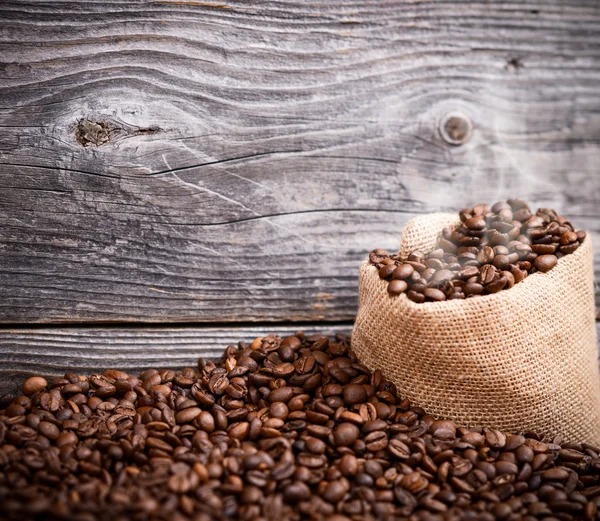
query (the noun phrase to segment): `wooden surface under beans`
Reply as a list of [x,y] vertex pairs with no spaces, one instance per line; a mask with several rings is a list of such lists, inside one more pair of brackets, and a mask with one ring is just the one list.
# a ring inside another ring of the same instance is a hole
[[[538,206],[552,207],[592,234],[596,245],[596,273],[600,276],[600,185],[596,166],[600,163],[600,10],[594,0],[529,0],[519,3],[374,1],[318,3],[237,2],[63,2],[12,0],[1,4],[0,152],[0,323],[197,322],[351,321],[357,309],[357,266],[375,246],[395,251],[402,228],[414,215],[518,196]],[[40,346],[40,357],[60,359],[60,351]],[[82,349],[93,360],[102,352]]]
[[[51,377],[61,376],[68,372],[88,374],[114,368],[133,373],[156,367],[177,369],[187,366],[195,366],[199,357],[219,358],[228,344],[236,345],[239,340],[249,341],[272,332],[282,336],[291,335],[301,328],[307,335],[320,334],[332,336],[336,332],[351,333],[351,324],[343,323],[269,326],[253,327],[249,326],[224,328],[220,327],[125,328],[121,327],[9,329],[0,330],[0,405],[20,393],[23,382],[29,377],[36,375]],[[597,331],[600,339],[600,321],[596,321]]]

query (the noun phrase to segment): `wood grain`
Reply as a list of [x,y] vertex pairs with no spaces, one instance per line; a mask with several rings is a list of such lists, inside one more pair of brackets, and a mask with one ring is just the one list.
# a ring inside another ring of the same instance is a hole
[[337,333],[350,333],[352,324],[342,323],[311,324],[300,327],[292,324],[263,327],[208,327],[132,328],[107,327],[91,328],[69,327],[29,329],[0,329],[0,405],[19,393],[23,381],[33,375],[43,375],[49,377],[59,377],[68,372],[79,374],[89,374],[115,367],[135,374],[149,368],[172,368],[195,367],[199,357],[218,359],[228,345],[236,345],[240,341],[251,341],[255,338],[272,333],[282,336],[294,335],[300,328],[307,334],[323,334],[332,337]]
[[[449,1],[336,2],[330,5],[301,2],[221,3],[161,0],[145,2],[6,1],[0,7],[0,323],[301,321],[348,320],[356,313],[357,264],[374,246],[396,249],[401,228],[413,215],[519,194],[539,206],[552,206],[595,233],[597,278],[600,274],[600,185],[597,169],[600,157],[600,7],[596,0],[503,2]],[[439,124],[447,112],[459,110],[473,122],[473,136],[464,146],[451,146],[440,137]]]

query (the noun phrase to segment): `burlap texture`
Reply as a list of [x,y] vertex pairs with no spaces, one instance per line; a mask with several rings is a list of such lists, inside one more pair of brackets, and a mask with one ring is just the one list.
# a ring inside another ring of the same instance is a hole
[[[452,419],[464,426],[491,426],[508,432],[531,431],[553,438],[558,435],[568,442],[585,442],[600,446],[600,380],[596,342],[592,246],[589,234],[577,251],[562,258],[550,272],[533,274],[509,290],[470,299],[416,304],[403,295],[391,298],[387,291],[387,282],[379,278],[377,269],[365,260],[359,269],[359,308],[352,336],[352,346],[363,363],[373,370],[378,368],[397,385],[399,393],[434,416]],[[442,226],[457,224],[456,216],[448,214],[433,214],[414,219],[409,222],[402,236],[401,254],[417,249],[426,253],[432,249]]]

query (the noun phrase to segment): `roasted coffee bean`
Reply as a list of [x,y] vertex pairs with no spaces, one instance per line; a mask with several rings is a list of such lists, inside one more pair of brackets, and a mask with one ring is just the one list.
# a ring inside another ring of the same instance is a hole
[[577,233],[576,233],[572,231],[566,231],[560,236],[560,240],[559,241],[561,245],[567,245],[578,241],[579,239]]
[[408,287],[408,285],[406,281],[402,280],[392,280],[388,285],[388,292],[392,295],[398,295],[406,291]]
[[391,439],[388,444],[387,449],[392,456],[400,460],[406,460],[410,457],[411,453],[410,449],[405,443],[400,440],[396,439]]
[[386,251],[381,249],[376,249],[371,252],[369,256],[369,259],[372,264],[377,264],[384,260],[388,258],[388,255]]
[[22,391],[25,396],[30,396],[45,389],[47,386],[47,382],[44,378],[40,377],[31,377],[24,382],[22,387]]
[[535,244],[531,246],[531,250],[536,254],[540,255],[547,254],[551,254],[555,253],[556,249],[556,246],[552,244]]
[[468,279],[472,277],[479,275],[479,271],[478,267],[473,266],[469,266],[457,272],[456,276],[460,279]]
[[432,301],[441,301],[446,300],[446,296],[441,290],[433,288],[426,288],[423,293],[426,298]]
[[407,297],[412,301],[417,303],[421,303],[425,301],[425,297],[423,293],[412,290],[407,291]]
[[351,453],[346,453],[342,458],[339,463],[338,467],[342,475],[348,478],[354,476],[358,473],[359,465],[357,458]]
[[500,202],[492,206],[480,205],[459,211],[461,223],[456,229],[447,228],[443,230],[436,249],[427,254],[417,251],[412,252],[405,258],[379,250],[373,250],[369,257],[371,264],[377,267],[382,278],[388,281],[388,293],[393,296],[405,293],[408,299],[416,303],[461,299],[490,294],[509,289],[524,280],[531,271],[547,272],[555,265],[560,257],[573,253],[585,239],[585,231],[575,231],[569,222],[552,210],[543,208],[533,215],[527,206],[511,207],[508,203]]
[[540,255],[535,259],[534,263],[534,267],[540,271],[544,273],[549,271],[557,264],[558,260],[555,255]]
[[565,480],[569,477],[569,473],[566,469],[559,467],[552,468],[542,471],[541,475],[543,480],[553,481],[558,480]]
[[392,279],[404,280],[410,277],[415,272],[414,267],[408,264],[401,264],[395,268],[392,274]]
[[510,263],[510,259],[509,259],[508,255],[498,255],[494,257],[493,264],[498,270],[505,270],[509,267]]
[[175,419],[177,423],[182,424],[186,423],[190,423],[196,419],[202,412],[201,408],[195,407],[190,407],[192,408],[187,408],[179,412],[175,415]]
[[476,215],[467,219],[464,223],[467,228],[473,230],[481,230],[486,228],[486,222],[483,216],[479,215]]
[[310,499],[311,495],[311,490],[304,482],[300,481],[296,481],[286,486],[283,492],[283,496],[284,500],[290,504],[294,505],[302,501],[306,501]]
[[389,265],[385,265],[381,267],[379,271],[379,275],[381,279],[385,279],[391,276],[393,272],[394,272],[396,268],[395,264],[391,264]]
[[453,421],[447,420],[438,420],[433,422],[429,428],[429,432],[436,438],[448,440],[456,438],[456,426]]
[[[200,361],[197,368],[180,371],[148,370],[137,378],[116,370],[86,378],[73,375],[31,387],[0,412],[0,518],[9,520],[34,519],[196,519],[204,521],[215,519],[318,519],[347,520],[408,519],[415,521],[521,519],[528,521],[553,515],[560,521],[570,519],[595,519],[600,491],[600,461],[598,449],[587,445],[544,443],[529,435],[507,435],[495,429],[467,429],[447,420],[433,418],[398,395],[395,387],[378,371],[371,373],[352,353],[349,337],[305,337],[302,333],[283,339],[271,335],[227,349],[221,362]],[[477,283],[460,281],[457,290]],[[488,222],[489,209],[479,214]],[[440,260],[436,251],[430,259]]]
[[455,275],[455,273],[448,269],[441,269],[435,273],[433,277],[434,282],[435,281],[442,282],[442,281],[451,280]]
[[489,283],[485,286],[485,291],[488,293],[496,293],[502,290],[508,284],[508,280],[507,278],[503,276]]
[[467,295],[478,295],[482,294],[484,290],[484,286],[478,283],[474,282],[468,282],[463,288],[463,292]]
[[345,403],[349,405],[353,405],[363,403],[367,400],[368,396],[366,389],[362,385],[354,384],[350,384],[343,389],[343,399]]
[[268,398],[271,403],[276,402],[282,402],[286,403],[293,397],[294,393],[293,388],[285,386],[287,387],[282,387],[274,390],[269,394]]

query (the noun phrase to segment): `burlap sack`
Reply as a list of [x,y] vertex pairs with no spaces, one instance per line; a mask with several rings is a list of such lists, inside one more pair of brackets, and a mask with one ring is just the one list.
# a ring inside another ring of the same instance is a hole
[[[373,370],[378,368],[397,385],[399,393],[434,416],[452,419],[463,426],[491,426],[509,432],[530,431],[545,435],[549,439],[559,436],[568,442],[585,442],[600,446],[600,377],[597,357],[591,239],[589,235],[577,251],[562,258],[550,272],[531,275],[510,289],[495,294],[463,300],[416,304],[403,295],[391,298],[387,292],[387,282],[379,278],[377,269],[366,261],[361,265],[359,275],[359,309],[352,336],[352,346],[364,364]],[[432,249],[443,227],[457,223],[457,217],[447,214],[433,214],[414,219],[409,222],[402,236],[401,254],[417,249],[426,253]]]

